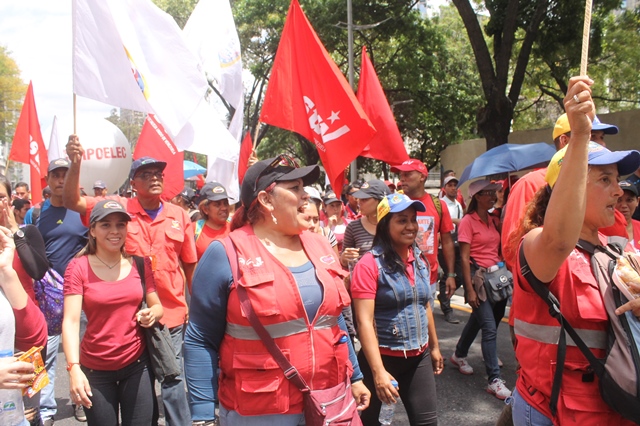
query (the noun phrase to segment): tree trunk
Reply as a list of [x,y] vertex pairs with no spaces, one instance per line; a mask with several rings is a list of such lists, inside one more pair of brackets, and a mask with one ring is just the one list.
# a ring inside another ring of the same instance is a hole
[[487,103],[478,111],[477,119],[478,129],[482,135],[486,140],[486,149],[488,150],[502,144],[508,143],[508,139],[512,122],[514,107],[506,94],[493,89]]

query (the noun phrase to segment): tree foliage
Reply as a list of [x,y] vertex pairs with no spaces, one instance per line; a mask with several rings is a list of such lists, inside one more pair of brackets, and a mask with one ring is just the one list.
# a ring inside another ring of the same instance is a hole
[[[526,79],[530,76],[530,84],[537,86],[542,95],[564,97],[557,94],[565,92],[569,75],[576,74],[580,59],[584,5],[584,0],[534,0],[530,1],[510,0],[485,0],[482,4],[489,16],[483,30],[471,0],[452,0],[463,20],[474,54],[483,89],[484,103],[478,110],[477,120],[479,133],[487,139],[487,149],[507,142],[513,119]],[[595,0],[593,10],[592,31],[590,41],[590,54],[593,59],[602,53],[602,30],[605,17],[621,4],[619,0]],[[536,58],[534,72],[529,66],[532,58]],[[488,44],[485,35],[490,39]]]
[[20,71],[15,61],[11,58],[10,53],[6,47],[0,45],[0,144],[6,146],[11,143],[15,132],[15,127],[17,123],[26,91],[27,87],[20,78]]

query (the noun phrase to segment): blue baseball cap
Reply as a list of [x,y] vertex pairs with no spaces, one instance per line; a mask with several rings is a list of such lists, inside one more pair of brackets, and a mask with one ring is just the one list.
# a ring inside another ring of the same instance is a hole
[[146,156],[138,159],[133,162],[131,166],[129,177],[132,180],[139,169],[147,168],[153,166],[159,167],[162,171],[166,168],[167,164],[166,162],[157,160],[151,157]]
[[396,193],[385,196],[380,202],[377,207],[377,216],[378,222],[389,213],[396,213],[401,212],[412,206],[417,212],[424,212],[427,210],[421,201],[410,199],[406,194]]

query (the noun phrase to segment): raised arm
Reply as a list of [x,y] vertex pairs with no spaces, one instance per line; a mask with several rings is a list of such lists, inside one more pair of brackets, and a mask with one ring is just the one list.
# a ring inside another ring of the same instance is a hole
[[69,209],[73,210],[84,216],[86,212],[86,200],[80,195],[79,188],[79,180],[81,161],[84,154],[84,150],[77,135],[70,135],[66,148],[67,154],[71,163],[66,175],[64,187],[63,198],[64,206]]
[[[567,94],[564,100],[565,109],[572,129],[570,139],[558,178],[553,188],[544,219],[544,226],[530,231],[524,239],[523,248],[526,259],[534,275],[543,282],[550,282],[556,275],[558,270],[575,246],[582,230],[586,208],[586,192],[588,168],[588,146],[590,139],[592,121],[594,117],[594,104],[591,97],[591,86],[594,82],[586,76],[570,78]],[[576,98],[581,102],[576,102]]]

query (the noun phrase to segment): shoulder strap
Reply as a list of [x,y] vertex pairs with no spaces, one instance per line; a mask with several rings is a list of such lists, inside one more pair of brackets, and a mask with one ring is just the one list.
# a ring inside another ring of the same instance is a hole
[[205,223],[205,220],[201,219],[197,221],[196,222],[195,231],[194,233],[195,241],[197,241],[201,233]]
[[228,257],[231,268],[237,294],[243,311],[246,315],[248,320],[276,362],[283,371],[286,378],[292,382],[301,392],[309,392],[310,389],[295,367],[286,358],[266,329],[261,323],[254,310],[245,288],[239,284],[240,271],[237,253],[233,241],[228,235],[222,241],[224,247]]
[[441,200],[436,196],[430,194],[431,197],[437,212],[440,219],[441,219],[442,215],[442,209]]
[[132,257],[137,268],[143,290],[143,294],[142,298],[143,304],[146,304],[146,286],[145,275],[144,258],[134,255]]
[[560,324],[560,331],[556,361],[557,365],[552,387],[552,391],[549,405],[554,418],[557,413],[557,402],[562,381],[566,352],[566,332],[570,335],[574,342],[589,362],[594,372],[599,378],[603,377],[605,371],[604,366],[601,361],[597,359],[593,353],[566,319],[561,312],[559,300],[550,292],[549,288],[538,279],[532,272],[524,255],[523,247],[521,245],[519,252],[520,272],[530,285],[533,290],[543,299],[548,306],[550,315],[556,319]]

